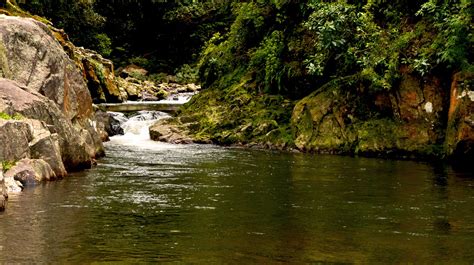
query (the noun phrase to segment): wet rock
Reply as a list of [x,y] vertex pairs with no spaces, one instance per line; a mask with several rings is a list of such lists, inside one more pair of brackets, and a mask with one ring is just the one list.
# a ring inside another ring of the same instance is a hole
[[118,78],[118,82],[119,86],[122,90],[126,91],[128,99],[135,101],[141,100],[142,101],[155,101],[165,99],[168,95],[168,93],[160,87],[155,85],[155,83],[150,81],[145,80],[141,80],[131,77],[124,78]]
[[35,185],[43,181],[52,180],[57,179],[55,174],[48,163],[41,159],[23,159],[18,161],[14,166],[5,173],[5,177],[18,181],[24,186],[28,186]]
[[[341,83],[315,92],[298,102],[293,111],[291,122],[295,138],[295,145],[299,150],[327,153],[356,153],[369,155],[400,156],[415,154],[430,156],[439,156],[438,140],[442,137],[438,115],[442,112],[442,100],[435,90],[440,87],[424,85],[408,75],[401,83],[400,87],[393,90],[393,94],[377,95],[373,96],[369,94],[362,96],[347,84]],[[431,103],[431,109],[426,110],[427,102]],[[387,107],[388,101],[392,106]]]
[[159,98],[147,91],[142,91],[141,94],[141,101],[156,101],[160,100]]
[[457,160],[462,160],[472,162],[474,158],[474,73],[456,73],[453,77],[451,88],[450,102],[448,116],[448,123],[446,135],[446,149],[447,155]]
[[0,166],[0,212],[5,210],[7,198],[8,198],[8,195],[3,174],[3,169],[1,165]]
[[7,194],[18,193],[22,192],[24,188],[23,184],[19,181],[15,180],[11,177],[5,177],[5,185],[7,193]]
[[134,101],[138,100],[141,91],[141,87],[138,80],[133,78],[127,77],[129,78],[124,79],[122,78],[118,78],[118,84],[121,89],[126,92],[127,96],[128,99]]
[[96,114],[97,125],[97,129],[101,136],[103,141],[109,140],[109,137],[116,135],[123,135],[124,131],[121,125],[127,120],[126,116],[122,113],[108,112],[101,111],[97,111]]
[[170,123],[170,119],[164,119],[159,121],[150,127],[149,131],[150,133],[150,137],[152,140],[164,142],[176,144],[189,144],[193,143],[192,137],[189,137],[185,129],[175,124]]

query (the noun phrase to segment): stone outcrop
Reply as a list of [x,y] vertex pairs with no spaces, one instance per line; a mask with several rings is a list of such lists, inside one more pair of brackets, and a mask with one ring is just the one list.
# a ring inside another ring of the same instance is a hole
[[295,146],[301,150],[332,153],[359,153],[371,155],[386,155],[403,156],[413,154],[431,156],[439,155],[440,150],[438,146],[442,144],[444,134],[443,125],[440,121],[444,111],[442,86],[437,78],[427,78],[424,82],[409,73],[402,71],[403,75],[399,87],[391,92],[383,92],[376,95],[366,95],[362,97],[347,83],[336,83],[317,91],[298,102],[294,109],[291,122],[295,138]]
[[474,90],[472,90],[474,86],[474,73],[458,73],[454,75],[451,86],[450,104],[449,107],[446,140],[446,153],[456,159],[463,158],[471,162],[474,157]]
[[46,181],[53,180],[57,178],[55,173],[47,162],[41,159],[23,159],[18,161],[14,166],[5,173],[5,178],[9,178],[20,182],[24,186],[36,185],[41,182]]
[[193,143],[193,139],[188,135],[186,128],[184,126],[180,126],[174,123],[173,124],[174,119],[162,119],[157,122],[149,128],[150,136],[152,140],[170,143],[177,144],[188,144]]
[[112,61],[104,58],[94,51],[77,47],[76,52],[76,57],[81,59],[84,73],[90,91],[93,98],[94,103],[98,103],[107,102],[112,103],[125,101],[126,99],[125,95],[119,90],[114,73],[114,67]]
[[[399,85],[390,92],[381,92],[375,95],[364,94],[363,98],[353,87],[342,84],[337,84],[321,89],[298,102],[294,109],[291,122],[294,134],[296,147],[301,150],[335,153],[359,153],[373,155],[385,155],[404,156],[409,155],[442,157],[446,156],[473,157],[474,129],[473,109],[474,93],[468,89],[472,83],[472,74],[458,74],[454,75],[451,87],[451,95],[446,95],[446,84],[437,78],[432,76],[421,78],[401,69],[402,76]],[[450,98],[452,102],[447,102],[446,98]]]
[[[86,81],[91,82],[92,71],[101,84],[107,83],[107,95],[111,97],[116,96],[117,101],[121,100],[113,73],[113,66],[111,62],[90,51],[74,47],[67,39],[60,39],[66,35],[50,26],[31,18],[0,15],[0,143],[0,160],[10,167],[0,181],[0,195],[3,195],[5,188],[9,192],[21,192],[22,186],[63,177],[70,171],[91,167],[95,158],[104,155],[102,142],[97,131],[92,100]],[[108,93],[114,89],[116,94]],[[5,204],[0,199],[0,206]],[[114,81],[108,84],[109,79]]]
[[16,81],[20,84],[27,87],[32,90],[38,92],[54,101],[69,120],[89,118],[92,113],[92,100],[81,74],[78,70],[74,63],[66,54],[62,48],[53,36],[52,33],[46,25],[33,19],[6,16],[0,14],[0,52],[2,77]]
[[[76,63],[71,59],[46,25],[33,19],[0,15],[0,59],[1,77],[17,81],[17,84],[6,80],[1,81],[2,107],[0,111],[11,113],[20,113],[28,118],[40,120],[46,124],[51,134],[57,133],[64,163],[67,168],[80,168],[90,165],[91,158],[103,154],[103,147],[99,137],[93,125],[93,116],[92,99],[82,74]],[[51,101],[45,100],[45,97]]]
[[114,67],[112,61],[104,58],[99,54],[93,50],[85,49],[81,47],[77,47],[71,43],[67,34],[62,30],[50,27],[54,37],[57,39],[70,58],[81,71],[83,79],[87,81],[86,82],[94,103],[100,103],[107,102],[112,103],[125,101],[127,95],[122,90],[120,92],[114,72]]
[[[71,170],[90,167],[92,163],[92,159],[103,154],[103,147],[98,135],[93,127],[92,120],[74,121],[70,121],[54,102],[38,93],[20,85],[13,81],[5,79],[0,79],[0,112],[11,114],[19,113],[26,118],[39,121],[40,122],[14,121],[3,122],[6,127],[2,137],[6,137],[17,146],[28,147],[28,154],[25,155],[26,151],[14,151],[17,153],[12,153],[8,151],[1,151],[10,155],[3,155],[2,159],[10,161],[22,158],[30,157],[30,150],[38,158],[42,158],[49,161],[59,156],[57,148],[59,146],[61,157],[65,167]],[[60,164],[56,165],[52,162],[52,166],[60,176],[64,175],[63,168]]]

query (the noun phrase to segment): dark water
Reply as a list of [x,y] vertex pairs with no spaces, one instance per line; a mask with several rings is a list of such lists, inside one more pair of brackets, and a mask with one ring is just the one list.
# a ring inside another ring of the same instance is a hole
[[85,173],[74,174],[66,179],[32,188],[10,198],[7,211],[0,215],[0,263],[83,263],[121,261],[126,263],[149,262],[165,262],[210,264],[263,264],[290,263],[294,264],[323,262],[346,263],[403,263],[410,262],[428,264],[436,262],[474,264],[474,178],[471,173],[456,173],[448,167],[412,162],[329,156],[323,156],[231,149],[208,146],[174,146],[143,141],[135,143],[123,139],[107,145],[109,156],[101,161],[97,167]]

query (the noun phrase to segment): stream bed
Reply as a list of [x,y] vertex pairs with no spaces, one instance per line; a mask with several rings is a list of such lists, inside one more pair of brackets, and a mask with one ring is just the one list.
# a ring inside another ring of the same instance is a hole
[[209,145],[175,145],[153,142],[148,139],[146,126],[151,122],[136,119],[126,135],[113,137],[106,145],[107,157],[91,170],[72,174],[65,179],[26,189],[20,194],[10,196],[6,213],[0,213],[0,263],[71,263],[114,262],[121,261],[126,263],[153,262],[220,264],[336,263],[443,263],[452,262],[472,264],[474,260],[474,179],[473,172],[456,172],[447,166],[408,161],[400,161],[226,148]]

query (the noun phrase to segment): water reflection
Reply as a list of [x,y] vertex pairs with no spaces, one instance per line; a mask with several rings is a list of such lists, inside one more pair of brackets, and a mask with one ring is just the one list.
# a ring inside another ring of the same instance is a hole
[[329,262],[344,263],[473,262],[474,255],[468,247],[474,245],[474,180],[465,176],[473,173],[458,173],[443,165],[432,165],[407,161],[398,161],[229,149],[210,146],[176,146],[148,142],[144,138],[141,145],[135,146],[116,141],[107,144],[108,157],[101,161],[98,167],[88,172],[75,174],[64,180],[39,186],[11,199],[6,213],[0,215],[0,263],[32,262],[37,263],[90,263],[95,261],[206,263],[246,264],[301,263]]

